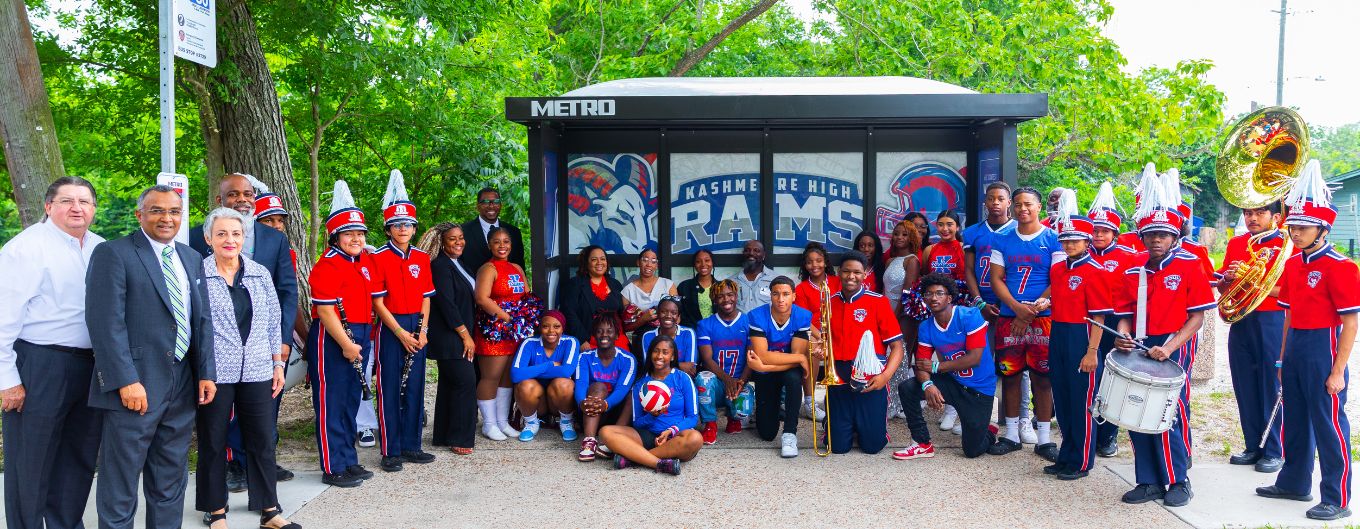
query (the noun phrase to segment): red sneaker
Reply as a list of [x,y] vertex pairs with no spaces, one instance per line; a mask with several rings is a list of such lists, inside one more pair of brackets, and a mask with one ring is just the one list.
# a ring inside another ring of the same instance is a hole
[[717,426],[716,421],[711,421],[705,423],[702,433],[703,443],[706,445],[712,445],[716,443],[717,435]]
[[741,420],[737,418],[729,417],[727,423],[725,433],[729,434],[740,433],[742,430]]
[[903,449],[893,452],[892,457],[897,460],[907,460],[919,458],[926,458],[933,457],[935,452],[932,443],[920,444],[915,443]]

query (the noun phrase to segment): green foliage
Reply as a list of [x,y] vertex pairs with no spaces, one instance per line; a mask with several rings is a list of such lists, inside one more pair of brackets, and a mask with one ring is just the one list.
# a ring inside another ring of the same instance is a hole
[[1315,127],[1310,130],[1312,142],[1312,156],[1319,160],[1324,176],[1330,177],[1351,171],[1360,168],[1360,122],[1336,127]]
[[[305,210],[310,202],[311,147],[319,125],[328,124],[316,154],[321,216],[327,212],[333,180],[346,178],[379,234],[379,202],[389,169],[402,169],[425,224],[471,218],[474,191],[489,184],[501,188],[508,220],[529,228],[524,128],[503,119],[504,97],[557,95],[588,84],[622,78],[666,75],[682,59],[755,4],[757,0],[466,0],[262,1],[248,0],[277,85],[290,153]],[[1101,180],[1114,179],[1124,211],[1131,211],[1133,174],[1146,162],[1183,167],[1189,187],[1201,189],[1212,175],[1189,169],[1188,159],[1206,154],[1221,123],[1222,94],[1203,79],[1211,64],[1200,60],[1128,74],[1119,47],[1099,33],[1114,11],[1105,0],[930,0],[908,4],[875,0],[816,0],[817,19],[805,22],[781,2],[730,35],[687,74],[694,76],[847,76],[898,75],[930,78],[989,93],[1048,92],[1052,116],[1024,124],[1020,130],[1021,175],[1030,185],[1074,187],[1085,204]],[[74,6],[31,2],[33,16],[56,24],[36,33],[68,171],[98,178],[104,198],[126,200],[155,176],[157,162],[155,1],[94,0]],[[196,197],[207,196],[203,141],[193,83],[181,79],[177,97],[179,168],[191,177]],[[128,212],[103,199],[97,231],[113,234],[131,229]],[[0,239],[15,231],[11,202],[0,200]],[[202,216],[204,201],[198,200],[193,214]],[[233,65],[222,64],[230,82]]]

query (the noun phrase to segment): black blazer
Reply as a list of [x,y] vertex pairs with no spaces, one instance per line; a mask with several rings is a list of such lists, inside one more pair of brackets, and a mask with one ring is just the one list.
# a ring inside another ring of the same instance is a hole
[[[681,325],[694,328],[702,318],[698,301],[698,296],[708,296],[707,291],[700,286],[697,278],[690,278],[679,283],[677,287],[677,293],[681,298],[680,309]],[[715,277],[714,284],[718,281]]]
[[[89,393],[89,406],[113,410],[125,409],[117,390],[138,381],[145,387],[150,413],[167,404],[176,367],[173,355],[176,326],[160,261],[146,235],[139,229],[127,236],[100,244],[94,249],[87,272],[86,319],[95,356],[95,370]],[[186,245],[174,243],[190,284],[190,345],[183,361],[191,367],[196,380],[216,380],[213,348],[213,328],[202,268],[202,257]]]
[[[256,221],[253,226],[254,234],[254,250],[251,260],[265,267],[272,277],[279,301],[282,317],[281,323],[282,343],[292,346],[294,342],[293,337],[293,329],[297,315],[298,297],[298,287],[296,273],[293,265],[289,242],[285,234]],[[191,228],[189,236],[190,246],[204,257],[211,255],[211,249],[207,244],[203,235],[202,225]]]
[[[431,274],[436,291],[431,301],[427,356],[431,360],[451,360],[463,357],[465,353],[462,339],[455,329],[461,326],[466,326],[469,333],[475,333],[474,306],[474,288],[454,266],[454,261],[442,251],[438,251],[431,264]],[[469,271],[469,275],[476,273]]]
[[[588,343],[591,338],[590,326],[596,312],[602,310],[614,311],[622,317],[624,300],[621,294],[622,285],[610,275],[605,276],[611,291],[604,301],[597,298],[592,291],[589,278],[577,275],[561,283],[556,304],[566,317],[566,333],[577,338],[582,345]],[[624,330],[620,329],[620,335]]]
[[[466,242],[464,252],[459,259],[469,274],[475,278],[481,266],[491,259],[491,254],[479,218],[474,218],[461,226]],[[508,260],[525,269],[524,253],[525,249],[521,231],[501,218],[497,223],[509,232],[512,245]]]

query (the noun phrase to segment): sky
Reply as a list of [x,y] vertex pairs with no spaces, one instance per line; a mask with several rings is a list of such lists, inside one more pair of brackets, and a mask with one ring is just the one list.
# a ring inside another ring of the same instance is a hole
[[[1172,67],[1181,60],[1208,59],[1214,64],[1206,79],[1227,95],[1224,111],[1227,116],[1249,111],[1253,100],[1267,106],[1275,103],[1280,0],[1109,0],[1116,11],[1101,32],[1117,44],[1128,61],[1126,68],[1131,74],[1149,66]],[[1284,105],[1297,107],[1308,124],[1332,127],[1360,121],[1360,60],[1354,35],[1360,31],[1360,0],[1289,0],[1286,32]],[[794,12],[805,18],[820,16],[811,9],[811,0],[787,0]]]

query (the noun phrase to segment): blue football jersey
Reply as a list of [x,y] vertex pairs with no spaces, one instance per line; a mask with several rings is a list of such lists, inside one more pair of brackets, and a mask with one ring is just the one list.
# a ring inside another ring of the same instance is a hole
[[[677,347],[676,362],[685,362],[694,363],[698,362],[698,342],[695,330],[684,326],[678,326],[675,338]],[[645,332],[641,337],[640,360],[646,361],[644,357],[649,350],[651,343],[658,334],[657,328]]]
[[985,220],[964,229],[962,239],[965,251],[972,251],[974,255],[974,267],[980,295],[984,301],[990,304],[996,304],[998,300],[991,287],[990,280],[990,267],[992,248],[992,240],[995,234],[1003,234],[1014,231],[1016,222],[1012,218],[995,230]]
[[749,328],[748,333],[749,337],[764,337],[767,342],[767,351],[790,353],[792,341],[795,337],[806,339],[811,325],[812,315],[808,310],[797,306],[791,307],[791,313],[788,320],[782,327],[775,323],[768,303],[753,310],[748,314]]
[[709,345],[712,349],[712,358],[728,376],[739,377],[746,367],[746,352],[749,347],[748,339],[749,323],[747,314],[739,312],[736,318],[730,322],[722,320],[719,315],[715,313],[700,321],[697,326],[698,346]]
[[995,391],[996,375],[993,357],[987,335],[987,325],[978,308],[958,306],[952,306],[953,314],[947,327],[941,328],[933,315],[920,324],[918,334],[918,355],[923,356],[930,353],[938,354],[942,360],[951,360],[966,356],[969,346],[982,348],[982,357],[979,364],[974,368],[950,373],[960,383],[985,395],[993,395]]
[[[992,238],[992,263],[1005,265],[1005,283],[1014,299],[1021,302],[1031,302],[1041,297],[1044,291],[1048,289],[1050,282],[1049,274],[1051,265],[1066,258],[1055,232],[1046,227],[1033,234],[1023,235],[1016,230],[1003,235],[997,235]],[[1015,317],[1014,311],[1003,303],[1000,307],[1000,315],[1004,317]],[[1044,311],[1039,316],[1048,316],[1050,312]]]

